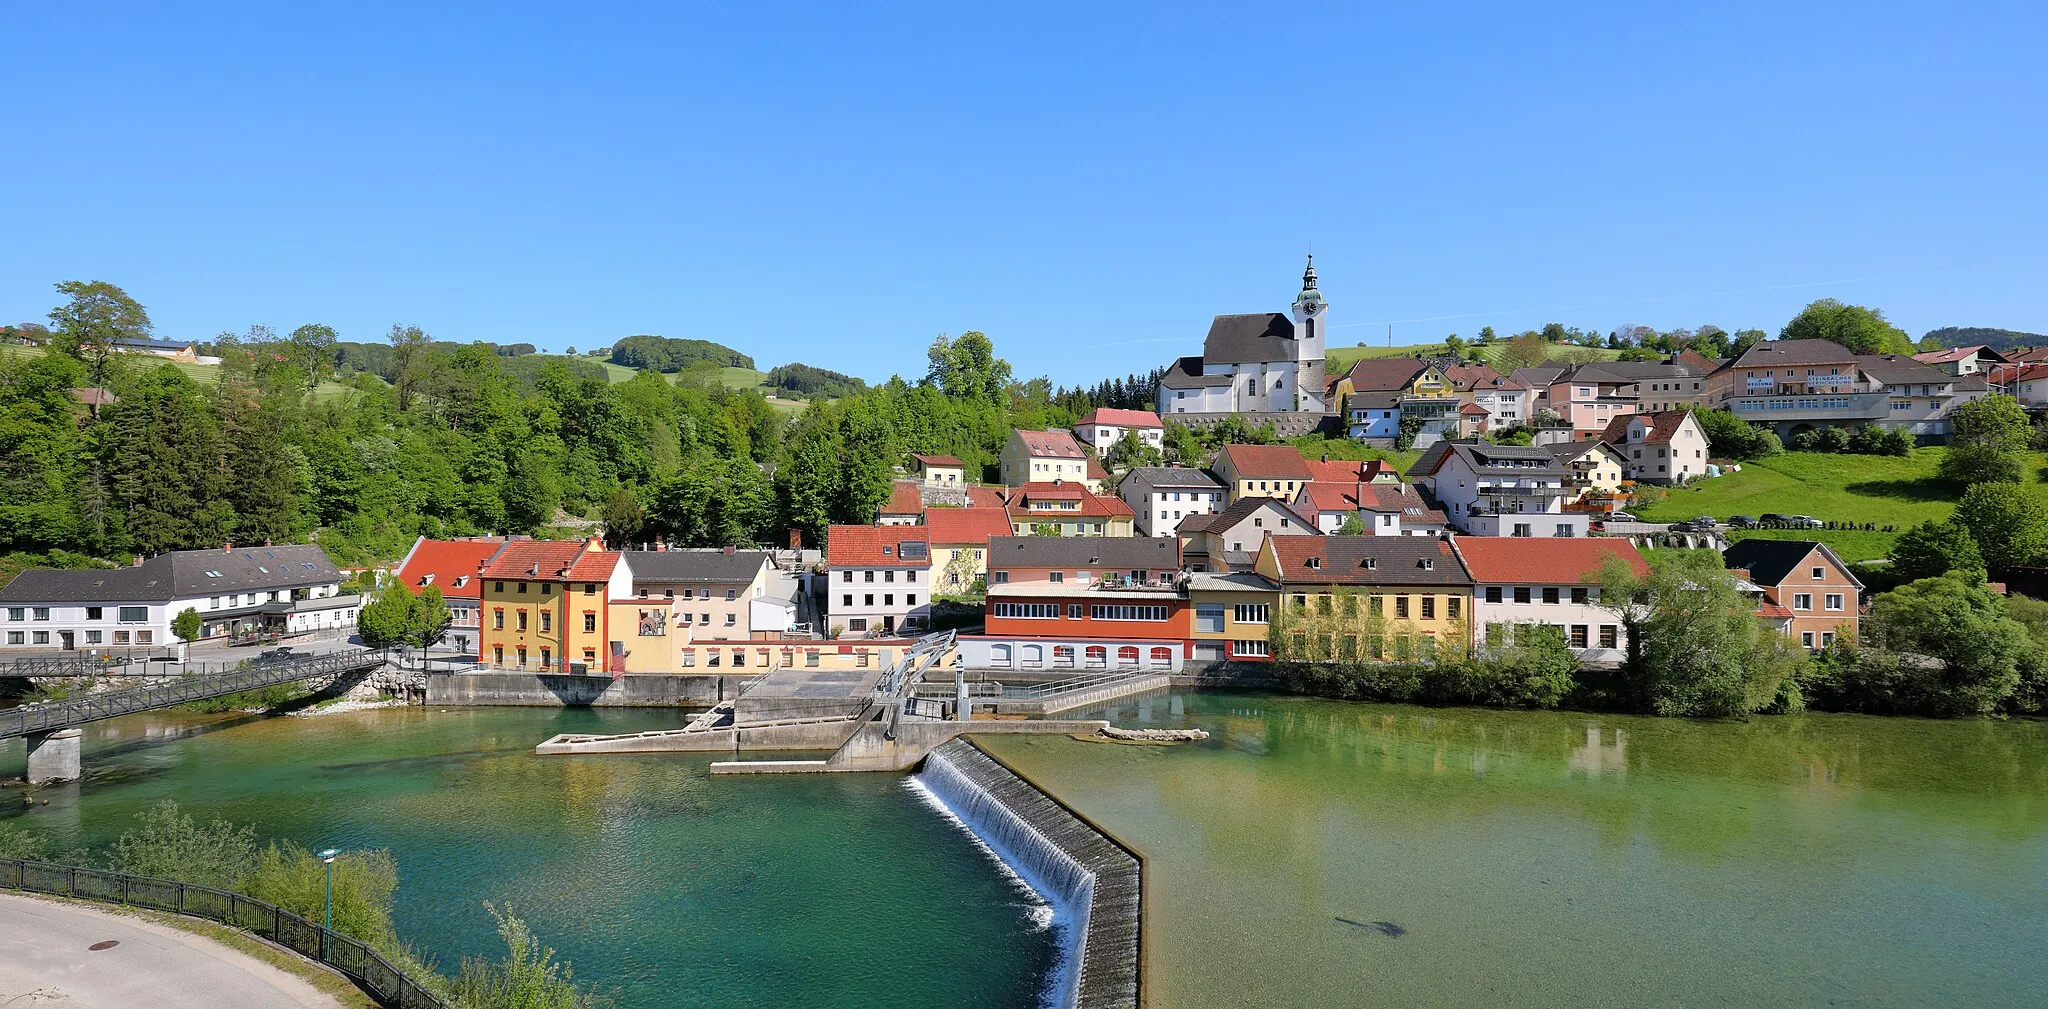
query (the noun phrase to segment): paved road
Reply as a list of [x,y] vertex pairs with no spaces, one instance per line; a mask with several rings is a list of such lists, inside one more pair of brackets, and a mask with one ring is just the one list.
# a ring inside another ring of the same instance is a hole
[[[77,905],[0,894],[0,1006],[69,1007],[111,1009],[341,1009],[342,1003],[304,980],[224,945],[168,926]],[[95,951],[88,947],[111,939],[117,946]]]

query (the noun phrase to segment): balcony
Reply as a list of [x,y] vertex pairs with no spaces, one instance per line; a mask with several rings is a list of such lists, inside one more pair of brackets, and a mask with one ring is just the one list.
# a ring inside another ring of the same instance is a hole
[[1729,409],[1743,420],[1765,423],[1868,420],[1879,420],[1889,416],[1891,395],[1885,392],[1870,393],[1811,394],[1740,397],[1730,400]]
[[1540,486],[1528,485],[1501,485],[1489,486],[1481,483],[1476,490],[1479,495],[1493,497],[1561,497],[1565,491],[1561,485]]

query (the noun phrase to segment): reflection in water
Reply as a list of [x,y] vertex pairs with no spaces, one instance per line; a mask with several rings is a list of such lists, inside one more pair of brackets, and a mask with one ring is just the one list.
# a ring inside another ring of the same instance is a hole
[[[1279,1006],[2028,1005],[2048,980],[2048,840],[2048,733],[2040,722],[1950,722],[1811,716],[1721,722],[1351,704],[1282,697],[1194,693],[1151,706],[1152,724],[1209,728],[1205,744],[1163,748],[1105,747],[1046,737],[987,737],[985,746],[1148,855],[1153,1006]],[[1340,921],[1397,923],[1406,931],[1397,943]],[[1135,725],[1139,710],[1126,703],[1094,715]]]

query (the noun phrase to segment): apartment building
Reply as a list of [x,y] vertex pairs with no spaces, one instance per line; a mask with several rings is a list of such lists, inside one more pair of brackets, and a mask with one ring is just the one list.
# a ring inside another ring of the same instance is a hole
[[1770,425],[1785,440],[1804,431],[1829,426],[1855,428],[1870,425],[1901,429],[1916,436],[1938,441],[1948,434],[1948,418],[1957,406],[1987,393],[1965,377],[1951,375],[1912,358],[1898,355],[1857,355],[1828,340],[1769,340],[1758,342],[1707,380],[1713,403],[1748,421]]
[[1448,540],[1418,537],[1297,537],[1269,536],[1259,550],[1255,571],[1278,587],[1279,652],[1313,659],[1418,660],[1462,654],[1470,647],[1474,582]]
[[1320,535],[1316,522],[1285,501],[1277,498],[1252,496],[1242,498],[1221,512],[1187,519],[1180,526],[1179,537],[1183,558],[1191,570],[1222,572],[1249,569],[1261,542],[1268,534],[1281,536]]
[[[622,565],[630,571],[630,590],[609,600],[613,636],[623,640],[623,672],[670,672],[704,665],[717,665],[724,654],[719,647],[728,643],[780,639],[791,629],[797,611],[796,581],[776,569],[768,552],[727,548],[638,550],[621,552]],[[743,652],[734,664],[746,663]]]
[[1140,443],[1155,448],[1163,447],[1163,425],[1158,415],[1150,411],[1107,408],[1094,408],[1076,423],[1073,433],[1082,444],[1094,449],[1098,457],[1105,456],[1116,443],[1126,437],[1135,437]]
[[1027,484],[1053,482],[1084,483],[1089,481],[1089,457],[1072,433],[1062,430],[1031,431],[1014,430],[998,454],[1002,482],[1009,487],[1020,487]]
[[1566,537],[1587,535],[1589,518],[1584,512],[1565,512],[1564,501],[1579,494],[1565,485],[1572,475],[1546,447],[1493,445],[1482,442],[1443,442],[1429,448],[1410,471],[1410,480],[1427,488],[1454,528],[1476,536]]
[[1679,484],[1705,476],[1710,446],[1702,428],[1690,411],[1669,411],[1655,414],[1640,414],[1617,417],[1602,434],[1601,439],[1622,454],[1624,478],[1642,483]]
[[575,674],[625,671],[628,628],[613,626],[610,602],[630,594],[631,574],[616,551],[607,550],[599,537],[578,541],[515,540],[502,545],[479,569],[481,623],[478,646],[478,662],[497,668]]
[[1134,511],[1120,499],[1097,493],[1084,483],[1056,479],[1046,482],[1034,482],[1015,487],[1004,504],[1013,532],[1019,535],[1038,533],[1067,537],[1131,537],[1136,529]]
[[932,592],[941,595],[974,593],[985,582],[988,544],[992,538],[1010,536],[1014,531],[1007,511],[1002,508],[969,507],[965,508],[934,508],[926,516],[926,526],[932,559]]
[[1301,485],[1314,478],[1298,448],[1288,445],[1226,445],[1220,450],[1213,469],[1225,488],[1227,503],[1233,504],[1244,497],[1267,497],[1285,500],[1293,498]]
[[985,633],[958,638],[964,666],[975,669],[1070,670],[1149,669],[1178,671],[1186,659],[1190,616],[1185,595],[1179,583],[1179,555],[1173,540],[1149,537],[1114,539],[1062,539],[1043,537],[1016,537],[991,540]]
[[419,536],[399,564],[397,577],[400,583],[416,594],[431,586],[439,589],[450,613],[450,627],[443,640],[457,651],[469,652],[477,644],[481,621],[482,592],[478,572],[491,556],[511,539],[504,537],[473,537],[436,541]]
[[931,557],[928,528],[921,526],[868,526],[830,525],[827,544],[828,607],[830,624],[849,637],[885,636],[929,625],[931,606]]
[[1734,543],[1722,556],[1727,568],[1739,571],[1762,589],[1768,601],[1786,611],[1782,629],[1810,651],[1828,647],[1841,635],[1857,641],[1862,583],[1827,545],[1813,541],[1746,539]]
[[1569,648],[1584,661],[1618,662],[1625,657],[1626,633],[1615,614],[1600,607],[1601,591],[1598,582],[1607,566],[1618,563],[1639,576],[1647,573],[1649,567],[1639,551],[1626,540],[1604,538],[1522,539],[1463,536],[1451,541],[1475,583],[1475,635],[1482,648],[1496,649],[1514,645],[1517,628],[1531,624],[1556,627]]
[[1168,467],[1139,467],[1130,471],[1119,486],[1120,499],[1135,513],[1135,532],[1141,536],[1172,537],[1186,518],[1223,510],[1224,491],[1223,486],[1203,471],[1189,467],[1172,466]]
[[342,574],[320,547],[313,545],[271,545],[239,548],[229,543],[219,550],[169,551],[117,569],[25,569],[0,590],[0,651],[89,651],[177,644],[170,625],[179,613],[192,608],[201,618],[200,639],[218,639],[256,634],[279,635],[354,626],[361,603],[359,596],[341,593]]

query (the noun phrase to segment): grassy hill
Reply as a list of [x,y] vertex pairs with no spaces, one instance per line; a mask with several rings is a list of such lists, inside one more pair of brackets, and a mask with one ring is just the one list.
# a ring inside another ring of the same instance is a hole
[[[147,368],[162,364],[168,364],[179,369],[196,382],[209,387],[217,384],[221,366],[177,361],[144,354],[123,354],[117,355],[124,366],[131,368]],[[320,402],[332,400],[352,391],[349,386],[330,380],[320,382],[314,391],[315,399]],[[10,344],[0,346],[0,352],[13,356],[36,355],[46,352],[40,348]],[[373,381],[383,382],[373,376]]]
[[[1945,449],[1922,447],[1906,458],[1790,452],[1743,465],[1743,471],[1672,491],[1664,502],[1636,510],[1647,521],[1676,521],[1706,514],[1724,520],[1738,514],[1754,517],[1766,512],[1809,515],[1824,521],[1876,524],[1902,530],[1923,521],[1945,519],[1954,509],[1957,492],[1935,476]],[[1887,556],[1897,532],[1764,530],[1738,533],[1737,538],[1818,539],[1826,542],[1849,561]],[[2048,483],[2036,478],[2024,485],[2048,503]],[[2037,452],[2028,471],[2039,476],[2044,460]]]
[[[1448,354],[1448,348],[1442,343],[1385,347],[1331,347],[1326,350],[1326,372],[1336,374],[1346,369],[1359,360],[1404,357],[1432,357]],[[1602,348],[1588,348],[1566,345],[1549,345],[1550,359],[1583,362],[1616,360],[1621,351]],[[1487,346],[1476,348],[1489,363],[1496,362],[1505,349],[1505,341],[1498,341]]]

